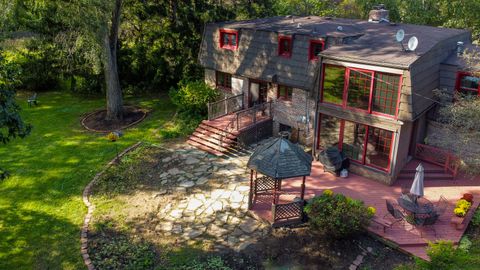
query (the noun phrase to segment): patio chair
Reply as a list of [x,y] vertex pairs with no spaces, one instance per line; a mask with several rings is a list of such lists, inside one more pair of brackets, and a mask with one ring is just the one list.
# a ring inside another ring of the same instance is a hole
[[439,217],[440,216],[436,213],[431,213],[433,214],[426,215],[423,217],[416,217],[415,220],[416,226],[414,227],[420,227],[420,235],[423,239],[423,230],[429,228],[433,230],[435,237],[437,237],[437,234],[435,229],[434,226]]
[[391,228],[394,224],[402,222],[405,220],[405,216],[401,210],[397,207],[396,208],[397,204],[392,200],[388,199],[386,201],[386,205],[388,213],[386,215],[385,214],[383,218],[387,217],[389,214],[394,220],[390,226]]
[[439,216],[443,215],[445,213],[446,209],[448,206],[448,200],[443,196],[441,196],[438,202],[435,204],[434,209],[435,213]]

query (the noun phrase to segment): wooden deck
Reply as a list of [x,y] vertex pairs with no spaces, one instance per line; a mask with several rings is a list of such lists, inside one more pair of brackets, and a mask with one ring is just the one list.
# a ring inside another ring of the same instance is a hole
[[[398,223],[384,232],[380,225],[372,223],[368,230],[389,241],[396,243],[401,250],[424,259],[428,259],[426,252],[427,242],[441,239],[448,240],[458,243],[465,231],[467,226],[458,231],[450,222],[455,202],[465,193],[473,193],[475,202],[471,211],[477,208],[480,200],[480,176],[473,179],[460,175],[454,180],[425,180],[425,197],[434,203],[443,195],[450,203],[446,211],[434,226],[437,236],[435,237],[433,229],[422,230],[422,237],[419,230],[413,228],[408,224],[404,226]],[[413,180],[399,180],[391,187],[366,178],[352,174],[346,179],[336,177],[331,174],[323,172],[322,164],[314,161],[311,176],[306,179],[306,199],[310,198],[316,194],[320,194],[326,189],[330,189],[337,193],[341,193],[356,199],[363,200],[367,206],[374,206],[377,210],[376,216],[382,219],[387,212],[385,204],[386,199],[397,199],[400,194],[402,185],[411,185]],[[299,196],[300,192],[301,178],[283,180],[282,190],[290,194],[280,196],[280,202],[291,202],[295,196]],[[255,215],[266,220],[271,220],[271,196],[267,195],[258,199],[252,210]],[[413,160],[408,166],[414,168],[418,165],[418,161]],[[430,168],[436,165],[424,164]],[[470,222],[471,214],[466,221]]]

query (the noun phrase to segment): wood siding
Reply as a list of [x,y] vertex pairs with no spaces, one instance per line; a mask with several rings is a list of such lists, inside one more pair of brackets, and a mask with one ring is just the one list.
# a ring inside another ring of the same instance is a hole
[[275,32],[261,31],[257,31],[250,29],[242,29],[238,30],[239,40],[238,49],[234,50],[224,49],[219,47],[219,28],[213,25],[207,25],[204,35],[199,56],[200,64],[206,68],[220,71],[244,77],[277,83],[306,90],[310,90],[314,88],[315,82],[315,75],[318,70],[318,61],[309,61],[309,40],[315,38],[310,36],[297,34],[292,36],[292,53],[291,57],[283,57],[278,55],[278,38],[280,34]]
[[412,92],[411,98],[412,114],[412,120],[416,119],[428,110],[434,103],[434,95],[433,90],[440,88],[440,77],[441,63],[445,61],[451,54],[455,52],[457,42],[460,41],[468,42],[470,35],[469,33],[463,33],[461,34],[439,42],[428,52],[419,58],[410,68],[410,72]]

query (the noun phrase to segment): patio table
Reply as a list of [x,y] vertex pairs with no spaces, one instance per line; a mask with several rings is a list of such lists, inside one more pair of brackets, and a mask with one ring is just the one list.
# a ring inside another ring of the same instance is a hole
[[429,214],[433,212],[434,210],[434,206],[432,202],[431,202],[427,199],[422,197],[415,199],[407,195],[403,195],[397,199],[398,204],[407,212],[415,215],[420,214]]

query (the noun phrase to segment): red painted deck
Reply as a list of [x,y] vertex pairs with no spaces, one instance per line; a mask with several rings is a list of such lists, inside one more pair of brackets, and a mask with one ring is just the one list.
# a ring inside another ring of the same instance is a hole
[[[237,114],[233,113],[218,118],[213,120],[205,120],[205,124],[206,123],[211,126],[215,127],[222,130],[227,130],[227,127],[233,123],[231,122],[236,120],[236,115]],[[253,114],[249,113],[247,114],[241,114],[238,120],[239,129],[240,131],[253,125],[254,123],[253,118]],[[256,112],[256,123],[266,120],[271,118],[269,116],[264,114],[263,115],[261,111],[257,111],[259,112]],[[236,127],[236,122],[232,124],[234,124]]]
[[[471,211],[477,208],[480,200],[480,176],[473,179],[460,175],[454,180],[425,180],[425,197],[435,204],[442,194],[450,202],[449,206],[434,226],[437,236],[436,238],[432,229],[422,230],[423,237],[420,236],[420,231],[408,225],[397,224],[383,232],[383,228],[373,223],[368,230],[384,238],[398,244],[401,249],[409,253],[424,259],[428,259],[426,252],[427,242],[441,239],[448,240],[458,243],[466,229],[458,230],[450,223],[455,202],[465,193],[472,193],[476,199]],[[348,178],[338,178],[329,173],[324,173],[321,163],[314,162],[312,168],[312,175],[306,179],[306,199],[310,198],[316,194],[320,194],[326,189],[330,189],[337,193],[341,193],[356,199],[363,200],[367,206],[374,206],[377,210],[376,216],[382,218],[387,214],[385,199],[397,199],[401,192],[401,185],[411,185],[413,180],[399,180],[392,186],[388,186],[361,176],[350,174]],[[279,203],[292,201],[294,197],[299,196],[302,178],[283,180],[282,190],[286,192],[292,192],[288,195],[282,195]],[[266,196],[258,199],[252,210],[256,215],[267,220],[271,220],[271,206],[272,198]],[[407,166],[415,168],[418,162],[414,160]],[[423,163],[429,168],[434,165]],[[471,217],[465,221],[470,221]]]

